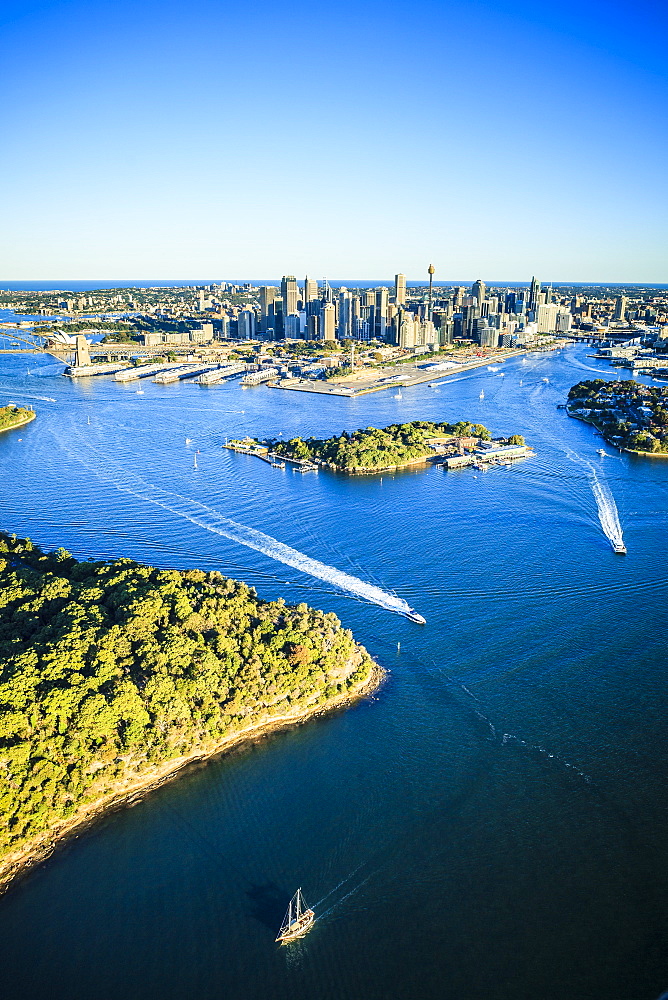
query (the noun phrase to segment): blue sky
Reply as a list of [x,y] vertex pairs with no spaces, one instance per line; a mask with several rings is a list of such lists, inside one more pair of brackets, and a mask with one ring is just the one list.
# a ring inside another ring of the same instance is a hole
[[273,276],[291,273],[333,278],[385,278],[399,270],[418,279],[432,260],[439,278],[526,279],[535,273],[546,280],[666,282],[668,271],[667,4],[564,1],[550,6],[517,0],[487,2],[313,3],[234,5],[212,0],[23,2],[4,0],[0,7],[1,154],[0,279]]

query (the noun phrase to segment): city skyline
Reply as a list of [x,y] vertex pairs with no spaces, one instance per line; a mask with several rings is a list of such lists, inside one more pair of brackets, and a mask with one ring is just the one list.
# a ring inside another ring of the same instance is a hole
[[624,2],[561,5],[559,12],[515,0],[482,3],[416,4],[408,15],[397,7],[329,5],[256,6],[250,11],[198,0],[161,5],[53,0],[38,6],[18,0],[3,13],[3,102],[0,119],[8,150],[0,170],[5,198],[0,273],[8,280],[57,280],[69,274],[88,280],[111,274],[125,281],[138,274],[280,274],[286,261],[294,274],[393,274],[398,259],[409,280],[424,273],[424,262],[434,261],[438,275],[511,275],[539,272],[555,282],[657,283],[666,278],[668,213],[664,177],[668,143],[665,114],[668,87],[662,68],[668,18],[662,7]]

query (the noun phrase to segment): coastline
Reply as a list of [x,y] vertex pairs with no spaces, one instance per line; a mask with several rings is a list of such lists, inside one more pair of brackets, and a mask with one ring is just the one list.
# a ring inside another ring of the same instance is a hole
[[620,447],[607,439],[600,426],[594,421],[586,417],[570,412],[567,407],[566,412],[569,417],[579,420],[595,427],[605,442],[611,447],[621,452],[648,458],[668,459],[668,453],[662,452],[649,452],[630,448]]
[[7,431],[14,430],[26,425],[31,422],[35,419],[37,414],[33,411],[31,415],[14,424],[4,427],[0,427],[0,433]]
[[388,672],[373,659],[369,674],[356,688],[337,695],[324,705],[317,704],[282,716],[262,716],[241,730],[237,730],[212,746],[201,747],[183,756],[174,758],[148,770],[135,778],[127,778],[120,781],[117,788],[85,806],[76,816],[60,823],[23,847],[12,852],[0,861],[0,896],[6,893],[13,885],[34,868],[45,862],[70,838],[83,832],[105,816],[133,804],[168,781],[176,778],[193,764],[205,762],[242,744],[269,735],[275,731],[301,724],[319,716],[347,706],[371,694],[381,686]]

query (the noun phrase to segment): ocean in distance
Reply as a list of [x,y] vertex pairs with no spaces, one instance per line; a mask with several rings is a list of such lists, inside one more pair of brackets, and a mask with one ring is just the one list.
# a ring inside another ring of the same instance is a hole
[[[68,381],[50,356],[1,356],[0,402],[33,403],[39,419],[0,438],[2,527],[50,548],[63,545],[79,558],[129,556],[162,566],[215,568],[255,585],[261,596],[307,602],[335,612],[390,672],[381,692],[356,706],[256,742],[182,776],[76,838],[0,900],[0,989],[4,1000],[181,1000],[260,1000],[308,995],[324,1000],[483,1000],[656,1000],[668,987],[668,845],[665,835],[667,757],[665,634],[668,588],[668,464],[615,453],[601,459],[593,429],[556,410],[572,384],[584,378],[617,376],[583,344],[459,375],[436,389],[425,385],[348,400],[259,388],[117,384],[107,378]],[[508,469],[441,471],[435,467],[373,477],[301,476],[222,449],[226,435],[327,436],[335,431],[421,418],[481,421],[495,433],[523,433],[537,456]],[[280,562],[281,548],[252,548],[250,528],[407,602],[428,619],[422,628],[324,577],[316,580]],[[273,944],[286,901],[299,885],[319,918],[308,937],[288,949]],[[615,556],[601,525],[618,513],[629,555]]]
[[[32,281],[11,281],[0,279],[0,289],[15,291],[64,291],[81,292],[89,290],[120,288],[180,287],[188,286],[217,284],[224,280],[227,284],[280,285],[280,278],[219,278],[212,279],[146,279],[138,280],[116,279],[99,281],[92,279],[88,280]],[[638,288],[668,288],[666,284],[649,283],[553,282],[552,287],[567,287]],[[394,276],[384,279],[329,279],[329,284],[334,288],[344,285],[349,288],[385,286],[389,287],[394,285]],[[486,282],[489,286],[528,287],[531,281],[499,279]],[[433,280],[434,287],[450,287],[454,285],[470,286],[474,279],[465,279]],[[427,284],[428,278],[421,280],[407,280],[407,287],[421,287]]]

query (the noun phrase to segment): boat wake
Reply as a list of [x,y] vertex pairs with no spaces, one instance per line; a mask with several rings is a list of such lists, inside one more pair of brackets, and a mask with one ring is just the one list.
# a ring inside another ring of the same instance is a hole
[[584,467],[597,505],[598,517],[602,529],[615,551],[624,550],[623,532],[619,518],[617,505],[610,489],[606,482],[600,479],[595,466],[588,460],[567,449],[567,454],[569,458]]
[[[312,558],[264,533],[228,518],[216,510],[200,502],[153,485],[132,474],[119,470],[114,476],[102,471],[98,465],[90,464],[82,458],[83,446],[75,453],[70,451],[71,456],[86,466],[97,478],[108,482],[121,492],[128,494],[146,503],[150,503],[208,531],[226,538],[327,583],[347,593],[352,594],[386,610],[409,617],[416,614],[406,601],[376,586]],[[87,451],[96,452],[90,445],[86,445]],[[110,465],[109,460],[105,458],[105,464]]]
[[615,549],[623,547],[623,533],[619,519],[618,510],[613,496],[607,484],[599,480],[595,469],[588,461],[587,464],[591,468],[592,486],[598,509],[599,521],[604,532]]

